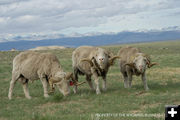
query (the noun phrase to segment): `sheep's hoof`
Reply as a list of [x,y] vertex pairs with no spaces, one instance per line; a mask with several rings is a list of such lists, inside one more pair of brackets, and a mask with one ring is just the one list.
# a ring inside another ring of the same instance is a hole
[[102,93],[100,91],[96,91],[97,96],[98,95]]
[[74,94],[78,93],[76,92],[78,91],[74,91]]
[[29,99],[33,98],[30,96],[25,97],[28,99]]
[[73,90],[74,94],[78,93],[77,92],[77,89],[75,87]]
[[50,91],[47,93],[52,94],[54,93],[54,91]]
[[129,88],[129,85],[124,85],[124,88]]
[[9,97],[8,96],[9,100],[13,99],[10,97]]
[[147,91],[149,91],[149,88],[144,89]]
[[47,98],[50,96],[47,94],[45,94],[44,97]]
[[52,94],[55,92],[55,88],[53,88],[47,93]]
[[103,88],[103,91],[106,92],[107,90],[107,88]]

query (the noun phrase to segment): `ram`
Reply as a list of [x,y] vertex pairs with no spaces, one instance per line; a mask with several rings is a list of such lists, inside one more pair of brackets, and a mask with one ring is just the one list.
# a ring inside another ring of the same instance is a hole
[[[115,59],[120,57],[116,56],[114,56],[109,52],[104,49],[96,47],[88,46],[81,46],[73,51],[72,58],[72,62],[74,74],[74,77],[75,81],[78,81],[78,74],[82,75],[86,75],[86,79],[91,89],[94,90],[94,88],[91,79],[91,77],[92,75],[95,80],[96,90],[97,95],[101,93],[99,86],[99,76],[103,78],[103,90],[106,90],[106,77],[108,70],[111,65],[113,65]],[[74,90],[75,94],[77,91],[77,87],[75,84]]]
[[14,86],[16,82],[16,81],[20,81],[22,83],[24,92],[26,98],[31,99],[31,96],[29,95],[28,86],[28,82],[31,81],[33,82],[35,80],[40,79],[43,85],[44,91],[44,97],[48,97],[48,80],[51,84],[51,89],[53,89],[53,86],[56,84],[59,89],[65,96],[69,94],[70,93],[69,84],[69,80],[72,79],[73,79],[73,77],[72,73],[65,73],[61,67],[60,63],[56,56],[50,53],[42,53],[26,51],[19,54],[14,58],[13,62],[12,79],[10,83],[9,93],[8,95],[9,99],[11,99]]
[[157,65],[157,63],[151,63],[151,60],[149,56],[141,52],[140,49],[131,47],[124,47],[119,50],[118,54],[121,58],[119,62],[121,72],[124,78],[124,87],[127,88],[131,88],[132,78],[133,75],[140,76],[140,74],[144,85],[144,89],[147,90],[149,89],[147,83],[146,78],[146,74],[145,74],[147,66],[149,68],[150,68],[155,65]]

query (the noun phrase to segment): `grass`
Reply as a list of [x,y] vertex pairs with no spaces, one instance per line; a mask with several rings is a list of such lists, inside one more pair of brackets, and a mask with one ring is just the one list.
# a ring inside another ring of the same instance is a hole
[[[176,104],[180,104],[180,96],[179,92],[180,88],[180,41],[169,41],[165,42],[158,42],[148,43],[130,44],[128,45],[140,48],[144,52],[151,55],[152,60],[158,62],[160,65],[147,70],[148,86],[149,84],[150,91],[146,92],[143,88],[142,82],[139,77],[134,76],[132,89],[125,89],[123,86],[123,80],[117,63],[111,67],[108,74],[107,81],[108,90],[100,95],[96,95],[95,92],[92,92],[87,84],[80,86],[77,94],[73,94],[73,91],[69,97],[65,97],[56,90],[55,94],[51,95],[50,97],[45,99],[43,96],[43,90],[42,85],[40,81],[36,81],[33,83],[29,83],[29,88],[32,99],[28,101],[25,97],[22,89],[22,85],[19,83],[16,84],[14,89],[13,100],[8,100],[7,94],[8,96],[9,83],[11,79],[12,62],[13,58],[20,52],[12,52],[8,51],[4,52],[0,52],[0,120],[57,120],[61,119],[67,120],[71,119],[76,120],[115,120],[119,119],[128,120],[160,120],[164,118],[165,105]],[[71,73],[72,69],[71,54],[74,49],[70,48],[61,50],[43,51],[41,52],[50,52],[57,55],[64,70]],[[159,117],[131,117],[115,116],[118,114],[124,114],[122,113],[131,114],[159,114],[164,115]],[[116,54],[121,47],[127,45],[113,45],[111,46],[103,46],[103,48],[107,49]],[[104,117],[98,118],[98,113],[104,113],[104,115],[111,112],[111,115]],[[83,81],[86,77],[81,76],[79,81]]]

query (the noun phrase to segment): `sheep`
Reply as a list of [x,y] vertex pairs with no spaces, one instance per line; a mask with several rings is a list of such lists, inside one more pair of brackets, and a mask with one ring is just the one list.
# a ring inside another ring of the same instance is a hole
[[119,61],[120,69],[122,74],[124,78],[124,87],[127,88],[131,88],[132,78],[133,75],[140,76],[141,74],[141,78],[144,84],[144,88],[145,90],[149,90],[149,88],[147,84],[146,77],[146,73],[145,75],[146,69],[146,67],[151,68],[153,66],[159,64],[157,63],[151,63],[151,60],[149,56],[141,52],[140,49],[131,47],[124,47],[119,50],[118,55],[122,58]]
[[[103,78],[103,83],[102,87],[105,92],[106,90],[106,77],[108,70],[111,65],[113,65],[115,59],[120,58],[117,56],[112,56],[112,53],[109,52],[104,49],[98,47],[88,46],[83,46],[76,48],[73,52],[72,57],[72,61],[73,73],[75,81],[78,81],[78,75],[85,75],[86,77],[86,79],[91,89],[94,90],[94,88],[91,79],[91,77],[92,75],[95,80],[96,90],[96,94],[100,94],[101,92],[99,86],[99,82],[98,78],[99,76]],[[74,93],[78,92],[77,91],[77,87],[75,84],[73,91],[74,89]]]
[[49,97],[48,92],[48,80],[51,84],[51,88],[52,90],[52,86],[57,85],[57,88],[58,86],[60,92],[62,92],[64,96],[68,95],[70,92],[69,85],[68,83],[71,78],[73,81],[72,73],[68,73],[64,72],[57,57],[54,55],[50,53],[41,53],[29,51],[25,51],[27,52],[22,52],[15,57],[13,61],[12,79],[10,82],[9,94],[8,95],[9,99],[12,99],[12,94],[14,86],[16,82],[16,81],[20,81],[22,83],[25,96],[27,99],[31,99],[31,96],[29,95],[28,84],[29,81],[33,81],[39,79],[41,80],[44,90],[44,97]]

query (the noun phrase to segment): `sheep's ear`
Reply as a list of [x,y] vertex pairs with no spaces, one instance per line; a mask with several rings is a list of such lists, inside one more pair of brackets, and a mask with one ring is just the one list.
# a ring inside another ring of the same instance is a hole
[[151,59],[149,55],[143,53],[142,56],[146,58],[147,62],[149,62],[150,64]]
[[73,80],[73,74],[74,73],[70,72],[66,74],[66,80],[69,80],[71,77]]
[[112,55],[113,57],[113,53],[108,50],[105,50],[105,53],[110,59]]
[[134,64],[132,63],[129,63],[125,64],[125,67],[127,65],[128,66],[134,68]]

